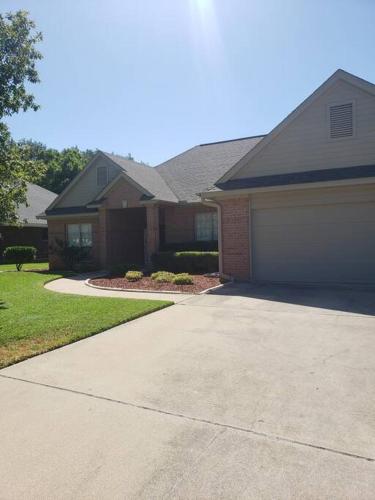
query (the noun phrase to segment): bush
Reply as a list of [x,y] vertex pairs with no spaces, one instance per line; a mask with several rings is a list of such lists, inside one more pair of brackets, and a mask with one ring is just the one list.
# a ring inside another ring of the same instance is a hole
[[206,273],[217,272],[219,265],[218,252],[207,252],[187,251],[185,252],[161,252],[155,253],[152,257],[152,261],[154,269],[164,269],[171,272],[176,273],[202,274]]
[[16,265],[17,272],[21,270],[24,263],[28,263],[34,261],[36,256],[37,251],[35,247],[31,246],[12,246],[6,248],[3,253],[3,256],[6,262]]
[[143,273],[140,271],[129,271],[125,274],[125,278],[129,281],[133,282],[141,280],[143,277]]
[[201,252],[214,251],[218,251],[218,241],[190,241],[192,242],[172,243],[164,243],[161,247],[160,251],[170,251],[174,252],[189,251],[197,251]]
[[142,271],[143,267],[141,264],[130,263],[128,264],[116,264],[111,266],[109,270],[111,275],[114,276],[123,276],[129,271]]
[[177,285],[188,285],[193,284],[193,280],[191,276],[187,273],[182,273],[175,275],[173,279],[173,283]]
[[158,283],[172,283],[175,276],[173,273],[165,271],[160,271],[153,273],[151,276],[152,280],[153,280]]
[[66,269],[71,270],[78,272],[84,272],[92,270],[92,265],[89,260],[91,253],[91,248],[85,247],[69,246],[66,242],[62,240],[56,239],[55,244],[50,247],[51,254],[55,254],[60,257]]

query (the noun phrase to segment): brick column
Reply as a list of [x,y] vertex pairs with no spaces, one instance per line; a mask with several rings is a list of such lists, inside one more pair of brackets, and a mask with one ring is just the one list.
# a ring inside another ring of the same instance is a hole
[[223,274],[228,275],[240,280],[248,280],[250,277],[250,239],[249,201],[246,197],[220,201],[221,209],[221,220],[222,240],[221,245]]
[[159,250],[159,207],[156,205],[148,205],[146,208],[147,219],[146,238],[146,253],[146,262],[150,264],[152,254]]
[[99,263],[101,268],[103,269],[107,268],[110,263],[108,260],[109,256],[108,241],[108,233],[109,229],[108,227],[109,223],[108,210],[104,207],[99,209],[99,218],[98,216],[99,224],[98,230],[99,236]]

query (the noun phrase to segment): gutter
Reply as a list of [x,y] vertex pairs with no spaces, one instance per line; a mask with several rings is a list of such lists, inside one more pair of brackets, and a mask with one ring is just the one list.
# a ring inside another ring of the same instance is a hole
[[207,206],[210,207],[216,208],[218,213],[218,230],[219,228],[218,235],[218,240],[219,260],[219,272],[220,276],[225,276],[223,272],[223,262],[222,239],[222,209],[221,204],[210,199],[204,198],[202,193],[201,198],[202,204]]

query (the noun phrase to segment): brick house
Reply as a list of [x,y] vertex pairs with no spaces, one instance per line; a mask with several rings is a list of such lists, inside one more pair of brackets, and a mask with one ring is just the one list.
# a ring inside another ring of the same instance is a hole
[[19,206],[17,211],[20,224],[19,226],[0,224],[0,258],[1,260],[4,249],[9,246],[24,245],[34,246],[37,250],[37,259],[46,259],[48,255],[48,233],[47,222],[38,218],[38,215],[46,209],[53,201],[58,196],[54,193],[35,184],[27,183],[27,205],[23,204]]
[[150,256],[162,246],[174,243],[218,241],[220,256],[220,272],[244,280],[292,282],[375,283],[375,85],[339,69],[284,120],[267,135],[199,145],[153,168],[117,156],[99,153],[84,170],[50,206],[46,212],[51,242],[56,236],[73,244],[89,244],[98,267],[106,267],[115,262],[149,260]]

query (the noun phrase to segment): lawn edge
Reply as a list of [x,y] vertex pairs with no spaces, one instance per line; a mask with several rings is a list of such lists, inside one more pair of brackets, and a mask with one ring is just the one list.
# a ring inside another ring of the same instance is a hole
[[0,367],[0,372],[4,369],[32,358],[76,343],[112,329],[116,327],[130,322],[153,313],[160,311],[175,304],[173,301],[160,301],[155,300],[154,302],[161,302],[161,304],[155,305],[152,309],[136,313],[131,317],[123,321],[115,323],[108,327],[94,331],[80,338],[74,339],[69,342],[65,343],[57,344],[49,348],[43,349],[30,355],[21,356],[14,361],[6,364]]

